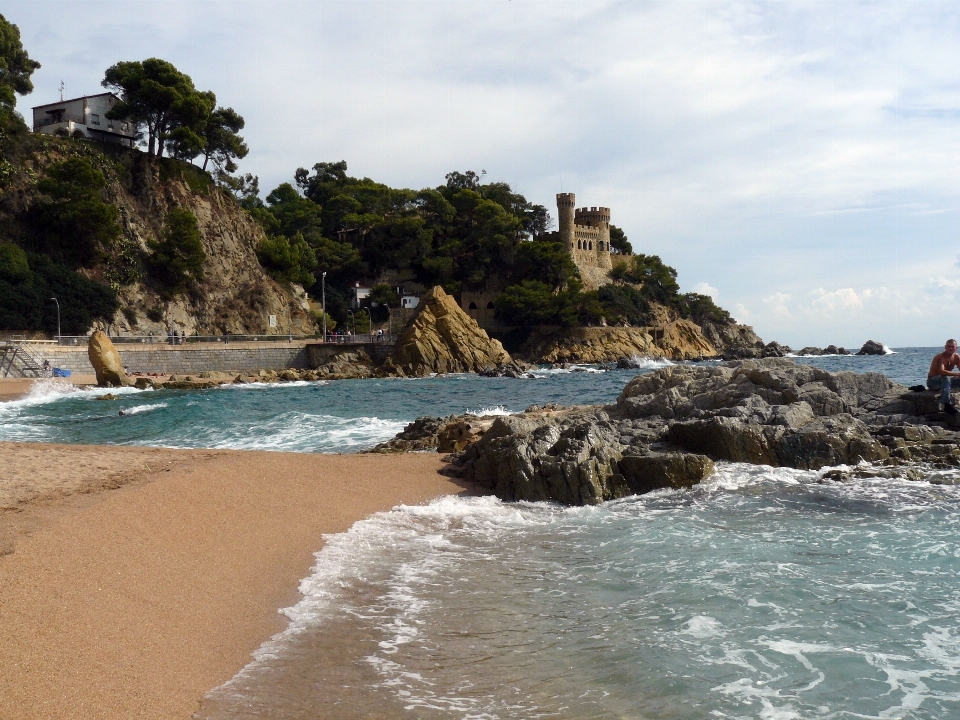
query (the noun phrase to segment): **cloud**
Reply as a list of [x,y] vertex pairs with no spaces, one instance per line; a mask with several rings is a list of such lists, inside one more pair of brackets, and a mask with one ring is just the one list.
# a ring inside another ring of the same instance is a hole
[[701,282],[692,287],[691,292],[711,297],[715,301],[717,301],[720,292],[714,287],[705,282]]
[[508,2],[494,3],[380,2],[164,2],[136,4],[103,0],[94,14],[85,3],[13,3],[3,13],[20,27],[26,49],[44,65],[34,76],[36,92],[18,103],[22,111],[55,98],[61,78],[72,95],[98,92],[105,67],[119,60],[159,56],[171,61],[247,118],[245,136],[251,149],[240,170],[259,175],[265,192],[318,161],[348,160],[350,173],[411,189],[439,185],[450,170],[481,169],[552,210],[561,185],[584,205],[607,205],[637,252],[656,254],[678,270],[681,285],[696,277],[764,336],[813,342],[858,338],[869,330],[889,343],[939,342],[945,312],[929,301],[960,297],[937,258],[945,254],[952,269],[952,244],[960,218],[960,63],[960,27],[953,2],[761,3]]

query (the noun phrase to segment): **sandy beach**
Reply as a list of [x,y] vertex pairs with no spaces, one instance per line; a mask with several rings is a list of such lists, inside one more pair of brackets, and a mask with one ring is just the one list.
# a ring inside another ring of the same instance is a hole
[[342,532],[358,519],[401,503],[421,503],[445,494],[469,492],[464,486],[439,474],[440,458],[437,454],[377,455],[317,455],[247,451],[177,450],[0,442],[0,688],[0,719],[191,718],[203,693],[233,676],[262,642],[286,625],[278,610],[298,601],[297,582],[308,574],[324,533]]

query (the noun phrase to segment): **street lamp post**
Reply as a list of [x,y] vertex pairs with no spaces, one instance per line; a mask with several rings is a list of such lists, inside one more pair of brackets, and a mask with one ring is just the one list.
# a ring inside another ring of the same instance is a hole
[[57,339],[59,345],[61,342],[61,333],[60,314],[60,310],[59,303],[57,298],[49,298],[56,303],[57,309],[58,328]]
[[322,319],[322,323],[323,341],[326,342],[327,340],[327,330],[325,304],[325,277],[327,273],[324,271],[322,274],[322,311],[323,315]]
[[350,317],[350,319],[348,323],[348,330],[351,323],[352,323],[353,327],[354,335],[356,335],[356,324],[354,314],[351,310],[347,310],[348,314]]

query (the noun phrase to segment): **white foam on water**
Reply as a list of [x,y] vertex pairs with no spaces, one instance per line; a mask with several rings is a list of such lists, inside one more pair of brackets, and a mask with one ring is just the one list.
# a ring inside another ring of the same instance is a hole
[[681,634],[688,634],[695,638],[699,639],[715,637],[720,637],[726,634],[721,624],[715,618],[704,615],[697,615],[686,622]]
[[222,449],[251,449],[299,452],[332,452],[351,451],[371,447],[392,438],[406,426],[407,422],[373,417],[345,418],[327,415],[319,415],[296,411],[288,411],[277,415],[267,420],[250,423],[238,418],[231,424],[192,430],[190,435],[178,439],[183,445],[177,445],[178,437],[169,438],[172,447],[206,447]]
[[155,410],[168,407],[168,403],[157,403],[155,404],[146,404],[134,406],[133,407],[121,410],[121,411],[124,416],[138,414]]
[[235,383],[228,383],[217,386],[218,389],[231,390],[266,390],[299,387],[321,386],[327,385],[329,381],[323,380],[312,381],[300,380],[295,381],[279,382],[265,382]]
[[634,355],[629,358],[634,368],[639,369],[656,369],[675,365],[675,363],[665,358],[653,358],[643,357],[636,355]]
[[80,387],[53,379],[39,379],[33,383],[29,391],[24,397],[11,401],[0,403],[0,412],[15,410],[19,408],[40,405],[56,402],[65,399],[94,399],[108,393],[115,395],[135,394],[152,391],[152,389],[139,389],[132,387],[111,388],[91,387]]
[[508,416],[514,414],[501,405],[482,408],[476,411],[468,410],[465,411],[466,414],[470,414],[482,417],[491,416]]
[[890,348],[886,345],[884,343],[883,348],[884,354],[887,355],[898,354],[896,351]]

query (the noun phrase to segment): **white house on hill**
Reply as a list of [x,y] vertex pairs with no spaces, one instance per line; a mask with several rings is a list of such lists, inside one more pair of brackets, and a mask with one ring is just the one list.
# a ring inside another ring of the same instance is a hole
[[33,132],[68,137],[83,137],[105,142],[119,143],[128,147],[134,147],[136,136],[136,128],[132,123],[107,119],[106,114],[120,99],[112,93],[104,93],[96,95],[81,97],[49,104],[33,107]]

